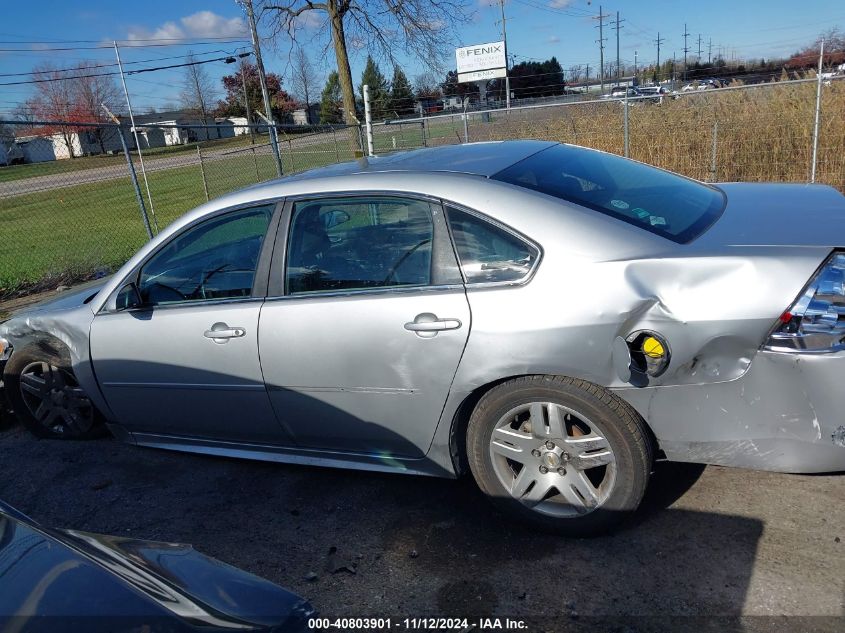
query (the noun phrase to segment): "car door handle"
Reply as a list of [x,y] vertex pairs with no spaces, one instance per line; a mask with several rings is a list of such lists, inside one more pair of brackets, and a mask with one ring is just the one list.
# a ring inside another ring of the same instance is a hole
[[219,322],[212,325],[210,329],[204,332],[204,336],[220,343],[227,342],[228,339],[241,337],[245,336],[246,332],[245,328],[236,326],[230,327],[225,323]]
[[459,319],[451,318],[445,318],[441,319],[431,313],[421,313],[415,317],[414,321],[405,323],[404,327],[406,330],[414,332],[421,336],[428,337],[434,336],[440,331],[457,329],[461,327],[462,323]]

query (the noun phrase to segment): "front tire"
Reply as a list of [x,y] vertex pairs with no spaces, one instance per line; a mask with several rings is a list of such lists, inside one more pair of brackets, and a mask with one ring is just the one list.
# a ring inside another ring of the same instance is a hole
[[471,416],[467,432],[467,451],[470,468],[481,490],[498,506],[512,516],[528,521],[545,529],[569,536],[592,536],[607,532],[635,511],[642,500],[652,466],[651,442],[643,420],[630,406],[610,391],[589,382],[562,376],[525,376],[499,384],[482,397]]
[[16,417],[35,437],[55,439],[90,439],[102,436],[105,430],[100,416],[93,404],[80,386],[70,366],[69,360],[54,352],[39,346],[30,346],[12,354],[5,368],[3,378],[6,392]]

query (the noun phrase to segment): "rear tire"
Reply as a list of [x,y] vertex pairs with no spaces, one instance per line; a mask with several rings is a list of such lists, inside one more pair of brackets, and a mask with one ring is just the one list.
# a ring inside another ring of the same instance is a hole
[[13,353],[5,368],[3,377],[6,394],[17,419],[34,435],[39,438],[85,440],[102,436],[106,432],[102,418],[77,381],[68,358],[54,351],[38,345],[31,345]]
[[589,382],[562,376],[526,376],[507,381],[493,388],[481,398],[471,416],[467,432],[468,461],[476,482],[493,503],[510,515],[550,531],[569,536],[594,536],[607,532],[633,513],[642,501],[652,466],[652,447],[645,423],[632,407],[610,391]]

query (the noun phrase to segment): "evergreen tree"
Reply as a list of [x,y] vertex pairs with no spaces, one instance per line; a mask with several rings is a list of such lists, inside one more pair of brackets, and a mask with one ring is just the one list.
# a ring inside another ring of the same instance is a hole
[[393,77],[391,84],[390,101],[390,106],[389,110],[397,116],[406,116],[414,113],[414,99],[412,86],[404,72],[397,66],[395,66]]
[[363,99],[363,86],[368,84],[369,90],[371,116],[373,120],[380,120],[384,118],[388,110],[390,96],[387,81],[372,57],[368,55],[366,66],[362,74],[362,79],[360,87],[360,93]]
[[321,93],[320,116],[320,123],[325,124],[333,124],[343,122],[342,103],[342,96],[338,73],[334,71],[329,74],[325,87]]

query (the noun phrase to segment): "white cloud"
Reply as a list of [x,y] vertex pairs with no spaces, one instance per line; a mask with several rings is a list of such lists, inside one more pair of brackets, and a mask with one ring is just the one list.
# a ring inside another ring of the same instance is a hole
[[180,18],[178,24],[174,21],[167,21],[151,31],[143,27],[132,27],[127,34],[127,40],[157,39],[208,38],[246,37],[248,33],[244,20],[240,17],[226,18],[210,11],[199,11],[199,12]]
[[548,4],[551,8],[560,9],[564,8],[571,4],[572,4],[572,0],[550,0]]
[[548,43],[559,43],[561,40],[559,36],[553,35],[548,38]]
[[210,11],[201,11],[189,16],[181,18],[181,22],[191,37],[239,37],[247,34],[246,25],[242,17],[229,18],[225,18]]

